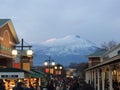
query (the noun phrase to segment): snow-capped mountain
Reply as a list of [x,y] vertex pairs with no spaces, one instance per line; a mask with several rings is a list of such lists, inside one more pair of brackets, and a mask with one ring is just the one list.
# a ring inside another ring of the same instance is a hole
[[78,63],[82,62],[86,62],[87,60],[87,55],[91,54],[92,53],[97,49],[98,49],[95,44],[85,39],[82,39],[80,36],[76,35],[70,35],[66,36],[62,38],[52,38],[45,41],[39,44],[34,46],[33,44],[35,54],[34,59],[34,65],[43,65],[43,64],[46,58],[47,59],[48,59],[48,55],[49,56],[57,62],[55,63],[59,63],[64,65],[68,65],[73,62]]

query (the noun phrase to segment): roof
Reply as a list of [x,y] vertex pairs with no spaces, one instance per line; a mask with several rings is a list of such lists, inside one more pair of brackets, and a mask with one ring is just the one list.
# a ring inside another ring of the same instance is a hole
[[21,72],[30,73],[27,71],[22,69],[14,68],[0,68],[0,72]]
[[120,61],[120,55],[116,55],[118,56],[115,56],[107,60],[105,60],[105,61],[98,64],[94,66],[87,68],[85,71],[89,70],[100,67],[106,65],[113,63],[118,62]]
[[41,75],[36,73],[32,71],[22,70],[24,69],[12,68],[0,68],[0,72],[23,72],[27,74],[31,77],[37,77],[35,78],[44,77],[42,76]]
[[11,19],[0,19],[0,28],[7,24],[8,24],[8,25],[13,36],[17,45],[19,42],[19,40],[17,36],[16,32],[12,23]]
[[46,75],[45,73],[35,69],[31,69],[31,71],[32,71],[39,74],[43,76],[47,76]]
[[33,72],[34,71],[30,71],[29,75],[31,76],[29,77],[34,77],[38,78],[41,77],[42,79],[43,76],[41,74]]
[[104,56],[108,54],[116,49],[120,47],[120,42],[118,45],[109,50],[105,53],[102,55]]
[[4,26],[10,19],[0,19],[0,27]]
[[87,56],[90,57],[100,57],[108,50],[102,49],[100,49],[98,50],[93,53]]

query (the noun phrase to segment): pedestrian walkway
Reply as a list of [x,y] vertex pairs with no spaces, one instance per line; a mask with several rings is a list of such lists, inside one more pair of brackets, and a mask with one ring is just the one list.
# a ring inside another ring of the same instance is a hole
[[94,90],[94,88],[92,86],[88,84],[82,79],[74,78],[76,79],[70,78],[66,78],[62,80],[61,79],[59,80],[53,80],[49,82],[48,82],[47,86],[42,89],[44,90]]
[[90,85],[86,83],[83,79],[80,79],[79,82],[80,90],[94,90],[94,88]]

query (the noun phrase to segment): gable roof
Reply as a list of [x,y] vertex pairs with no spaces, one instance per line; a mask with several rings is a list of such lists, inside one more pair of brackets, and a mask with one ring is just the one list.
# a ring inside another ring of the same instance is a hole
[[10,19],[0,19],[0,28],[6,24]]
[[19,42],[19,40],[17,36],[16,32],[12,23],[11,19],[0,19],[0,27],[1,29],[4,25],[8,24],[8,25],[13,36],[17,45]]
[[100,57],[108,50],[102,49],[100,49],[98,50],[93,53],[87,56],[90,57]]

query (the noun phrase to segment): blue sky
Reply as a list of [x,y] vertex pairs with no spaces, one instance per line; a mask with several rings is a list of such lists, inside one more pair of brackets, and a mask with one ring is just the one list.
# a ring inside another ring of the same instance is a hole
[[0,0],[0,18],[9,18],[11,19],[13,23],[19,39],[24,38],[26,42],[30,42],[34,41],[37,42],[41,42],[46,40],[50,38],[58,38],[63,37],[70,34],[80,35],[81,37],[89,40],[99,45],[103,43],[103,42],[107,42],[113,40],[117,42],[120,42],[119,36],[120,34],[120,0]]

